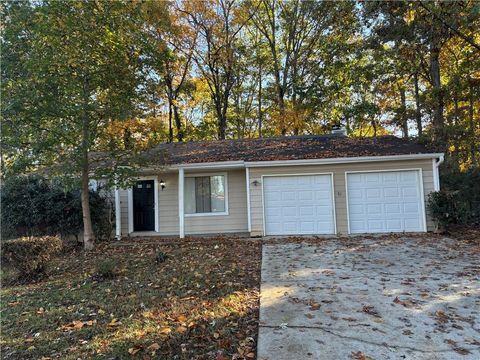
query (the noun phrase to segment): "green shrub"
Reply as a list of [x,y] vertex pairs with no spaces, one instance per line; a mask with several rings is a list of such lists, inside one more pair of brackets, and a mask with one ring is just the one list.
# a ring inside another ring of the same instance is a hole
[[158,264],[165,262],[168,258],[169,256],[168,254],[161,251],[157,253],[155,257],[155,262]]
[[441,174],[441,179],[442,191],[431,193],[428,200],[428,206],[432,217],[442,229],[447,229],[452,225],[480,226],[480,168],[472,168],[466,171],[450,170]]
[[105,279],[110,279],[115,278],[118,274],[119,273],[116,262],[112,259],[104,259],[106,260],[101,260],[97,265],[97,275]]
[[[2,187],[1,201],[2,205],[1,219],[2,223],[2,238],[15,238],[25,236],[61,235],[63,236],[78,235],[83,228],[83,221],[80,195],[80,191],[65,191],[60,183],[48,180],[39,176],[18,176],[7,179]],[[94,231],[98,239],[109,239],[112,232],[112,203],[97,192],[90,191],[90,204],[92,220]]]
[[46,268],[52,257],[59,253],[62,248],[62,240],[57,236],[45,236],[41,237],[27,237],[4,241],[2,244],[2,260],[5,265],[10,266],[18,270],[21,278],[37,277],[45,273]]
[[458,207],[458,193],[453,192],[441,191],[430,193],[428,199],[428,205],[432,218],[436,221],[440,228],[445,229],[452,224],[459,224],[461,220],[461,212]]

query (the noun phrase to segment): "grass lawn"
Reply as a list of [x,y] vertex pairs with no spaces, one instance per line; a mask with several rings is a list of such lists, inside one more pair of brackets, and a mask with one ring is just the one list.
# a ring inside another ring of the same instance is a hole
[[[131,241],[125,245],[99,244],[93,253],[78,251],[64,255],[55,261],[47,278],[34,284],[9,286],[1,288],[2,359],[37,359],[60,358],[64,359],[93,358],[117,359],[126,358],[151,359],[249,359],[255,357],[258,317],[261,244],[256,242],[220,237],[205,239],[169,240],[169,243],[155,242],[151,239]],[[97,265],[104,259],[113,259],[120,273],[114,278],[106,279],[97,275]],[[164,262],[155,261],[160,251],[169,255]]]

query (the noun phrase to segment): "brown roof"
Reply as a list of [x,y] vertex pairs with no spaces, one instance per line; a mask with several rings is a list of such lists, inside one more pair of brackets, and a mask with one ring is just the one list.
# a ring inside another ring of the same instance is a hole
[[144,158],[149,164],[166,165],[230,161],[261,161],[284,160],[313,159],[371,156],[379,156],[413,154],[434,153],[434,150],[411,140],[406,140],[392,136],[386,136],[362,138],[357,138],[334,135],[298,136],[254,139],[224,140],[189,142],[162,143],[144,153]]

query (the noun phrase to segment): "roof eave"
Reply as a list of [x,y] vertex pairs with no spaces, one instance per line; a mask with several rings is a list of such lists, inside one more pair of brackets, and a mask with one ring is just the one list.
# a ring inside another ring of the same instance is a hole
[[[397,155],[375,156],[347,157],[316,159],[277,160],[255,161],[245,161],[241,160],[214,162],[191,163],[167,165],[162,168],[163,171],[174,171],[180,168],[187,170],[205,170],[228,169],[235,169],[251,167],[267,167],[284,166],[307,165],[317,165],[332,164],[353,163],[372,162],[393,161],[410,160],[433,159],[444,157],[444,153],[422,153],[420,154],[403,154]],[[158,170],[158,168],[142,168],[142,172]]]
[[406,154],[396,155],[374,156],[348,157],[316,159],[281,160],[245,162],[245,167],[263,167],[282,166],[305,165],[312,165],[335,164],[350,163],[373,162],[390,161],[413,160],[439,158],[445,155],[442,153],[423,153],[421,154]]

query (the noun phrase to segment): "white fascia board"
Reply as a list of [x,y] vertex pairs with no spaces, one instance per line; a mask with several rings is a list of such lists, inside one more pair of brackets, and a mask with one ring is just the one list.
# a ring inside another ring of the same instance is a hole
[[389,161],[410,160],[429,159],[438,158],[444,155],[441,153],[431,153],[427,154],[410,154],[400,155],[378,156],[349,157],[337,158],[315,159],[285,160],[263,161],[245,162],[245,167],[264,167],[283,166],[306,165],[312,165],[335,164],[348,163],[371,162]]
[[242,160],[238,161],[232,161],[214,162],[198,163],[176,164],[169,167],[171,169],[175,169],[182,168],[186,170],[207,169],[212,169],[235,168],[244,168],[246,163]]

